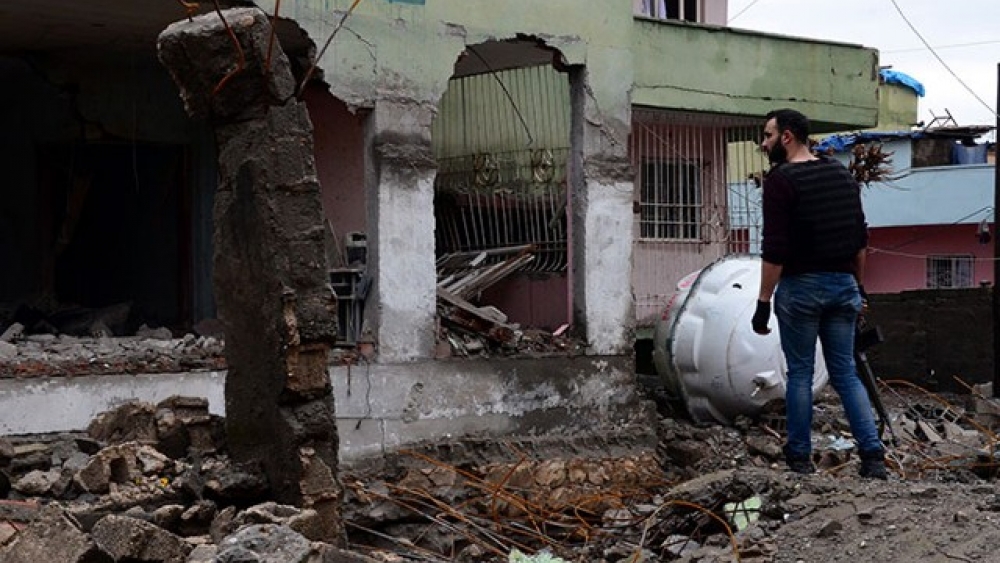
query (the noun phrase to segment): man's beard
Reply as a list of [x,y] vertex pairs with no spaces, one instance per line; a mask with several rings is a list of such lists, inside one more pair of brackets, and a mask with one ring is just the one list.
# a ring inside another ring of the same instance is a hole
[[778,165],[786,162],[788,157],[787,149],[780,143],[774,143],[776,144],[767,151],[769,162],[773,165]]

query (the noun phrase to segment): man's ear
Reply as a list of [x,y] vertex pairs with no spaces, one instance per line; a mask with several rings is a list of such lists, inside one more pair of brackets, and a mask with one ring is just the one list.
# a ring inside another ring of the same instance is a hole
[[787,129],[783,131],[782,130],[780,140],[783,144],[787,144],[791,143],[794,139],[793,135],[792,135],[791,131]]

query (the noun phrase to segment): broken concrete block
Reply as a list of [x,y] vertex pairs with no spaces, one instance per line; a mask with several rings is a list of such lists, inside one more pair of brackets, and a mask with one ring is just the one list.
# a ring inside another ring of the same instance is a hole
[[24,325],[15,322],[6,329],[0,336],[0,341],[11,343],[21,340],[24,336]]
[[109,444],[113,444],[131,441],[138,441],[148,443],[155,443],[157,436],[155,417],[155,408],[151,404],[138,401],[129,401],[112,410],[98,414],[90,423],[87,430],[88,435],[94,439]]
[[94,541],[85,534],[59,506],[51,505],[39,513],[37,518],[27,527],[15,536],[13,540],[0,550],[0,561],[7,563],[32,563],[49,562],[72,563],[112,563],[112,559],[100,551]]
[[216,452],[224,447],[225,437],[224,422],[218,418],[214,418],[206,423],[192,423],[187,426],[187,430],[189,442],[189,451],[202,454]]
[[95,543],[115,561],[128,561],[166,563],[183,563],[193,548],[181,538],[149,522],[125,516],[110,515],[101,519],[94,527],[91,534]]
[[173,396],[157,404],[155,416],[157,428],[158,443],[157,448],[172,459],[181,459],[191,451],[202,453],[218,451],[224,444],[224,430],[221,418],[211,415],[208,409],[209,405],[207,399],[202,398]]
[[209,535],[214,543],[218,544],[222,542],[225,537],[235,532],[241,526],[236,523],[237,511],[235,507],[229,506],[217,513],[209,528]]
[[263,563],[307,563],[314,552],[310,541],[301,535],[285,526],[270,524],[246,526],[234,534],[224,539],[219,545],[219,550],[215,560],[219,563],[232,563],[248,561],[259,561]]
[[213,563],[217,561],[216,556],[218,552],[218,547],[214,545],[198,545],[189,554],[186,563]]
[[965,429],[953,422],[948,421],[944,421],[943,425],[947,439],[971,447],[977,447],[981,446],[984,438],[979,431],[970,429]]
[[31,471],[13,483],[13,489],[22,494],[28,496],[39,496],[47,494],[60,479],[62,475],[61,469],[51,469],[47,471],[35,470]]
[[286,525],[293,530],[301,534],[308,539],[315,541],[323,541],[328,535],[323,522],[318,512],[312,509],[306,509],[287,519]]
[[245,503],[263,500],[267,496],[268,488],[266,479],[257,468],[249,465],[233,464],[228,464],[211,468],[206,476],[204,483],[204,493],[206,497],[225,503]]
[[153,511],[151,518],[151,522],[155,525],[172,532],[176,532],[182,516],[186,509],[185,505],[171,504],[162,506]]
[[328,371],[329,355],[329,348],[325,343],[316,345],[305,345],[294,347],[288,352],[286,359],[286,370],[287,376],[285,389],[298,397],[309,400],[323,396],[329,391],[331,384]]
[[110,465],[103,460],[96,457],[92,457],[84,468],[78,471],[74,476],[74,482],[84,491],[94,494],[102,494],[108,492],[110,487],[111,475]]
[[15,447],[10,441],[4,438],[0,438],[0,467],[6,467],[17,454]]
[[185,536],[201,535],[208,532],[217,512],[217,508],[214,502],[210,501],[202,500],[187,508],[181,515],[179,525],[179,532]]
[[18,353],[18,349],[16,345],[10,343],[5,341],[0,341],[0,359],[8,360],[12,359],[16,357]]
[[136,450],[136,459],[141,468],[142,475],[162,475],[169,468],[173,466],[173,461],[169,458],[150,446],[143,445]]

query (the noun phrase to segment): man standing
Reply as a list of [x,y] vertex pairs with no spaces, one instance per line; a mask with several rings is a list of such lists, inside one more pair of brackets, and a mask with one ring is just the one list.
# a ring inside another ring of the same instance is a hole
[[867,238],[867,230],[860,198],[860,186],[843,165],[831,158],[814,156],[808,148],[809,121],[803,114],[786,108],[768,113],[761,145],[772,165],[763,185],[763,229],[761,287],[752,324],[754,332],[767,335],[773,294],[781,344],[788,368],[786,397],[787,439],[783,452],[790,470],[803,474],[816,471],[811,459],[812,388],[817,337],[820,341],[831,384],[840,397],[861,457],[860,476],[867,478],[887,479],[884,454],[867,393],[857,373],[853,355],[856,320],[862,307],[863,289],[858,285],[863,275]]

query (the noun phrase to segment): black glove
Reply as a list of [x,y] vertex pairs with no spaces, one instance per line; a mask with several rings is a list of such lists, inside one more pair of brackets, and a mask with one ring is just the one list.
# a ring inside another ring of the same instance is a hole
[[771,313],[771,307],[769,302],[758,300],[755,312],[752,318],[752,325],[754,332],[762,335],[771,333],[768,324]]

